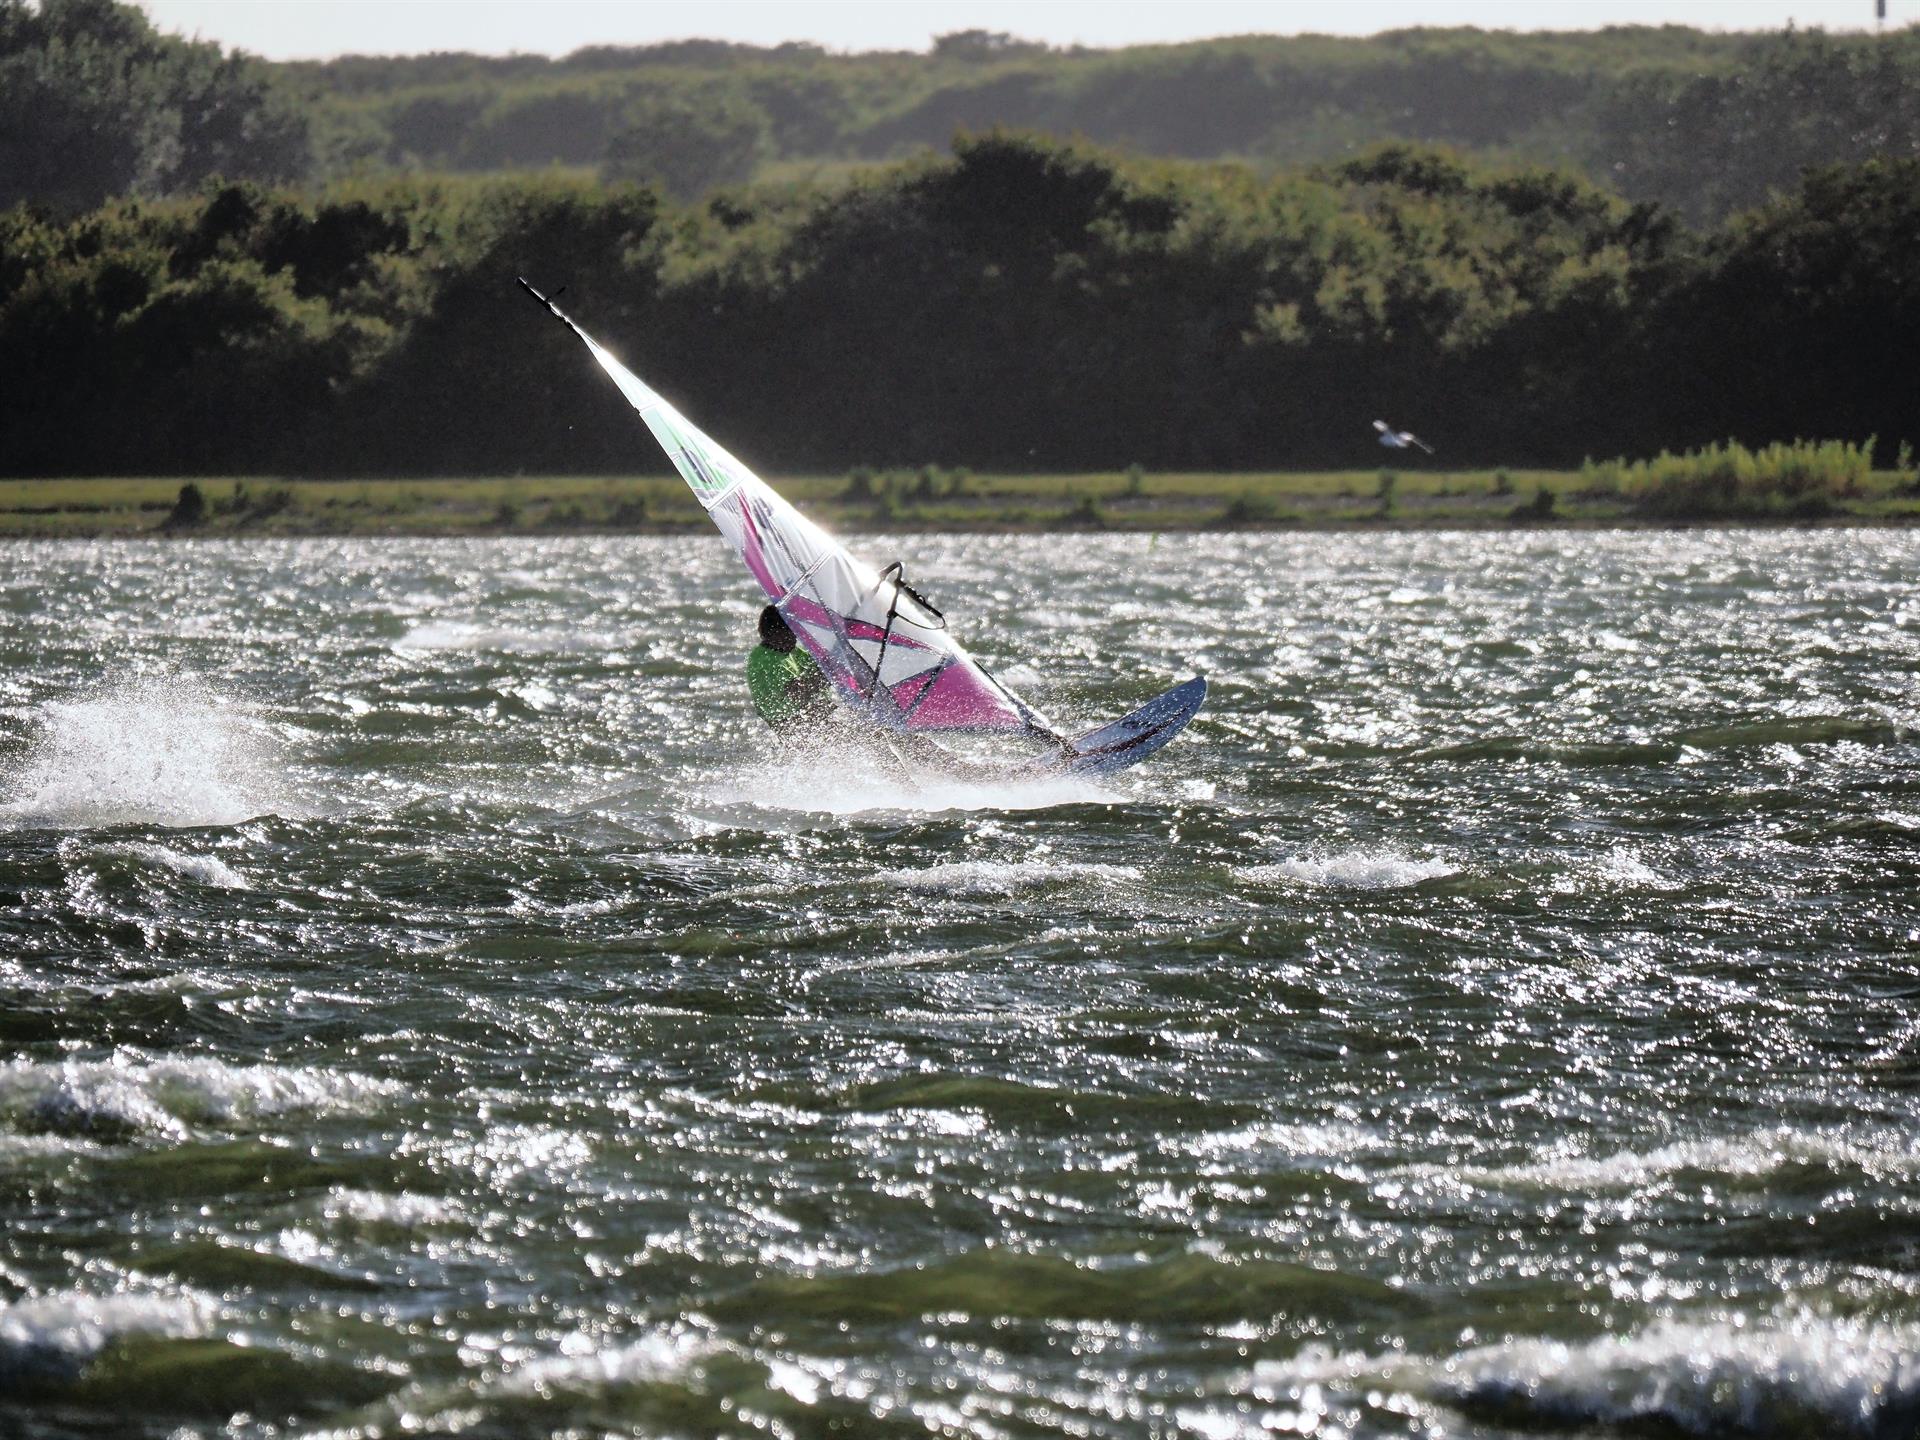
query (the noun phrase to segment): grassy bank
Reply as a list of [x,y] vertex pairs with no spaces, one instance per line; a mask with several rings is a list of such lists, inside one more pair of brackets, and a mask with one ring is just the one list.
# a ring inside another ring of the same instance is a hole
[[[844,531],[1151,531],[1215,529],[1499,527],[1535,524],[1658,524],[1711,519],[1901,523],[1920,520],[1920,494],[1909,471],[1868,471],[1816,506],[1690,514],[1650,504],[1630,471],[1602,465],[1579,471],[1450,471],[1404,469],[1256,474],[1145,474],[1138,472],[1029,477],[940,470],[776,478],[780,492],[829,529]],[[672,533],[704,527],[703,513],[677,476],[369,480],[200,479],[190,482],[203,502],[196,520],[182,510],[180,478],[116,478],[0,481],[0,537],[392,535],[430,536],[580,533]]]

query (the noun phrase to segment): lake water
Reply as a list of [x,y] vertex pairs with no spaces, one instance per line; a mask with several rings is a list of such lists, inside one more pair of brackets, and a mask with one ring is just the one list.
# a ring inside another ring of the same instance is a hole
[[1127,1435],[1911,1437],[1920,1418],[1920,536],[1892,531],[889,538],[861,546],[876,562],[898,554],[988,664],[1064,725],[1109,719],[1195,670],[1213,679],[1210,706],[1172,748],[1117,779],[899,790],[854,756],[772,755],[744,700],[756,600],[717,538],[10,546],[0,571],[0,1432],[9,1435]]

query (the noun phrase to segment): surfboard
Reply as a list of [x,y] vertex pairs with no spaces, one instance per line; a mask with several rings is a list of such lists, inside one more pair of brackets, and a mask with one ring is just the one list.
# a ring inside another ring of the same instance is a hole
[[1090,731],[1068,742],[1069,755],[1052,763],[1051,768],[1073,774],[1092,775],[1109,774],[1137,763],[1172,741],[1203,706],[1208,688],[1204,677],[1196,677],[1174,687],[1119,720]]

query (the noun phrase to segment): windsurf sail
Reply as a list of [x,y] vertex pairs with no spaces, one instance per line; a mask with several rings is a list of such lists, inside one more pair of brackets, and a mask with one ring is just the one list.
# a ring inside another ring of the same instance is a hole
[[839,702],[883,729],[922,733],[1016,733],[1062,740],[1042,716],[986,671],[948,632],[944,617],[906,582],[897,563],[877,573],[858,560],[655,392],[546,297],[522,279],[519,284],[578,336],[638,413],[708,514],[831,682]]

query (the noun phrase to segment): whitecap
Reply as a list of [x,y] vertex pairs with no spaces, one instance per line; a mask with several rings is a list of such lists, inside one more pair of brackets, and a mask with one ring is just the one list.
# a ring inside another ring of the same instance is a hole
[[520,653],[564,653],[578,651],[603,651],[618,648],[622,639],[600,633],[562,628],[547,631],[486,626],[460,621],[429,620],[413,626],[392,645],[397,651],[478,651]]
[[192,1291],[172,1290],[163,1294],[134,1293],[99,1295],[74,1290],[0,1303],[0,1381],[18,1373],[73,1373],[114,1340],[124,1336],[143,1335],[170,1338],[196,1338],[206,1334],[218,1312],[212,1301]]
[[556,1391],[576,1393],[687,1379],[699,1360],[712,1351],[711,1343],[693,1334],[661,1332],[622,1345],[607,1347],[578,1332],[562,1339],[560,1353],[519,1364],[490,1383],[481,1385],[482,1391],[506,1395],[546,1395]]
[[1807,1165],[1854,1169],[1878,1176],[1920,1176],[1920,1159],[1901,1136],[1773,1127],[1733,1136],[1685,1140],[1643,1151],[1623,1150],[1593,1157],[1576,1153],[1548,1154],[1535,1160],[1497,1167],[1471,1167],[1449,1172],[1473,1183],[1492,1186],[1533,1186],[1583,1192],[1636,1189],[1683,1171],[1746,1179],[1767,1176],[1790,1166]]
[[1679,882],[1664,875],[1644,860],[1632,849],[1623,846],[1610,849],[1592,858],[1576,862],[1570,871],[1553,882],[1552,888],[1563,893],[1575,892],[1592,886],[1604,890],[1665,890],[1677,888]]
[[1314,887],[1367,890],[1404,888],[1458,873],[1457,868],[1438,859],[1418,860],[1389,851],[1360,850],[1328,856],[1307,856],[1271,864],[1246,867],[1240,872],[1243,878],[1257,884],[1290,884]]
[[1530,1337],[1435,1358],[1332,1354],[1313,1348],[1288,1361],[1264,1362],[1255,1367],[1255,1390],[1274,1397],[1303,1395],[1313,1388],[1363,1394],[1386,1388],[1432,1402],[1497,1411],[1513,1420],[1563,1427],[1653,1427],[1696,1436],[1825,1433],[1868,1440],[1909,1434],[1920,1413],[1920,1325],[1809,1317],[1661,1321],[1639,1332],[1575,1343]]
[[389,1193],[335,1186],[326,1196],[323,1207],[324,1216],[330,1220],[345,1220],[364,1225],[379,1225],[410,1229],[437,1227],[457,1222],[462,1217],[458,1205],[446,1199],[409,1192]]
[[888,869],[873,877],[879,884],[918,892],[954,896],[994,895],[1002,896],[1050,884],[1067,884],[1100,887],[1139,878],[1137,867],[1097,863],[1033,860],[1020,862],[988,861],[945,862],[918,868]]
[[0,1120],[15,1130],[118,1142],[141,1136],[181,1138],[193,1123],[224,1123],[297,1111],[322,1112],[367,1109],[396,1091],[396,1085],[352,1073],[267,1065],[233,1066],[206,1056],[149,1060],[124,1052],[108,1060],[41,1062],[18,1060],[0,1062]]
[[[1375,1156],[1391,1149],[1394,1143],[1381,1133],[1346,1123],[1309,1123],[1259,1122],[1229,1130],[1207,1132],[1179,1143],[1178,1148],[1184,1153],[1204,1162],[1230,1162],[1226,1168],[1235,1172],[1253,1164],[1270,1164],[1279,1161],[1338,1161],[1360,1156]],[[1210,1165],[1207,1173],[1222,1167]]]
[[104,847],[96,853],[103,855],[120,855],[175,872],[201,884],[216,888],[242,890],[251,889],[248,879],[214,856],[190,855],[158,845],[127,844]]

